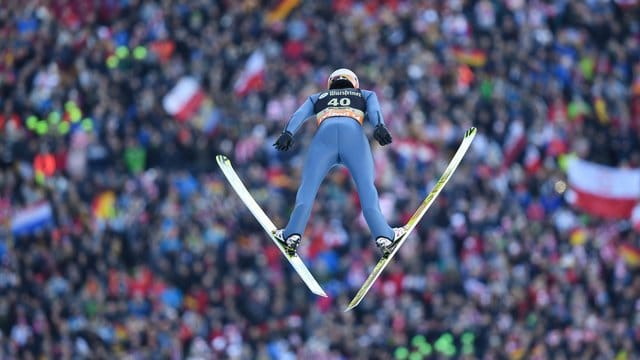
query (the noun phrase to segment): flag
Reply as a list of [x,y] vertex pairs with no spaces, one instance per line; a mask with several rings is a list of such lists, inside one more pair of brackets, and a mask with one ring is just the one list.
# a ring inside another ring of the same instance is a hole
[[622,169],[600,165],[583,160],[574,157],[568,160],[567,172],[570,189],[567,193],[567,201],[583,211],[590,214],[610,219],[629,219],[633,209],[640,195],[640,169]]
[[150,46],[150,50],[156,54],[161,63],[165,63],[169,61],[175,50],[175,43],[170,40],[160,40],[152,42]]
[[569,242],[573,245],[576,246],[583,245],[587,240],[588,235],[586,229],[582,228],[576,228],[570,232],[569,238]]
[[212,99],[207,96],[203,101],[198,110],[193,116],[191,122],[195,128],[206,134],[210,134],[216,129],[218,124],[221,120],[222,116],[222,112],[216,108]]
[[48,153],[42,153],[44,154],[39,154],[34,158],[33,167],[35,172],[42,174],[45,176],[50,176],[54,174],[56,170],[56,163],[55,158],[52,154]]
[[17,211],[13,216],[11,220],[11,231],[14,236],[26,235],[47,227],[52,226],[54,222],[53,217],[53,212],[50,204],[45,201],[27,207]]
[[244,96],[253,91],[263,89],[264,75],[266,63],[266,58],[262,51],[258,49],[251,54],[247,60],[245,66],[240,75],[234,84],[234,91],[237,96]]
[[623,244],[619,246],[619,253],[626,263],[631,266],[640,266],[640,249],[636,247],[629,244]]
[[267,13],[266,17],[266,21],[269,25],[274,22],[280,21],[287,17],[292,10],[300,4],[300,0],[281,0],[276,7]]
[[530,143],[525,150],[524,161],[524,167],[528,174],[534,174],[540,169],[542,165],[542,161],[538,147]]
[[469,49],[455,48],[452,50],[454,58],[459,62],[473,67],[479,67],[484,66],[487,60],[486,54],[483,50],[479,49]]
[[503,146],[503,158],[502,169],[506,169],[510,167],[512,163],[516,161],[527,145],[524,125],[521,121],[517,120],[512,122],[511,122],[505,142]]
[[186,76],[181,78],[171,90],[163,97],[163,107],[167,113],[173,116],[181,122],[185,121],[192,117],[199,109],[205,98],[205,93],[201,88],[197,80],[192,77]]
[[99,219],[106,219],[111,218],[115,216],[115,202],[116,198],[113,191],[104,191],[99,195],[95,197],[92,204],[92,208],[94,216]]
[[600,122],[604,124],[608,124],[610,119],[609,118],[608,114],[607,105],[605,101],[602,97],[599,97],[595,99],[594,103],[594,107],[596,116]]

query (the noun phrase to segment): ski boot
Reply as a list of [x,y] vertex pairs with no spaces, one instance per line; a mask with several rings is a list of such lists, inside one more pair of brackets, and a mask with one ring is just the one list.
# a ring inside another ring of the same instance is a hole
[[376,244],[382,253],[384,258],[390,256],[393,251],[401,238],[406,234],[406,229],[403,227],[393,228],[394,235],[394,239],[392,240],[386,237],[378,237],[376,240]]
[[284,229],[278,229],[273,234],[276,240],[281,243],[287,255],[292,256],[296,254],[297,247],[299,246],[301,238],[299,234],[293,234],[289,236],[285,239],[284,236]]

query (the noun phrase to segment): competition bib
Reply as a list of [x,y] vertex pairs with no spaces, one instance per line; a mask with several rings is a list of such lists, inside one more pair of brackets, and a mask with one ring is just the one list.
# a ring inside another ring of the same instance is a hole
[[364,120],[364,116],[366,107],[366,102],[360,89],[331,89],[320,94],[317,101],[314,106],[314,112],[316,113],[317,125],[326,119],[332,117],[350,117],[362,124]]

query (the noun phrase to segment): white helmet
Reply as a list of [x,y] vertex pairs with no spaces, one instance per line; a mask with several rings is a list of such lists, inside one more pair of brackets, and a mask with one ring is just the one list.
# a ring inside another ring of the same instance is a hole
[[354,72],[346,68],[340,68],[331,73],[328,79],[327,86],[330,89],[335,81],[340,80],[345,80],[352,84],[352,88],[359,88],[359,82],[358,78]]

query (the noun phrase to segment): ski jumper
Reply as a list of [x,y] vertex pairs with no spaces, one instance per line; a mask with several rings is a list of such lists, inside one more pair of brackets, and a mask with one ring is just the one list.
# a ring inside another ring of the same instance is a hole
[[393,239],[395,234],[382,215],[379,205],[378,193],[374,185],[374,164],[369,142],[362,127],[365,118],[373,125],[384,124],[379,103],[376,94],[371,91],[352,88],[332,89],[312,95],[298,108],[289,121],[285,130],[295,134],[304,122],[314,114],[318,127],[307,152],[302,174],[301,183],[297,193],[295,206],[284,232],[285,237],[295,234],[302,235],[306,226],[319,187],[329,169],[338,164],[343,164],[349,170],[356,185],[364,217],[374,238],[382,237]]

